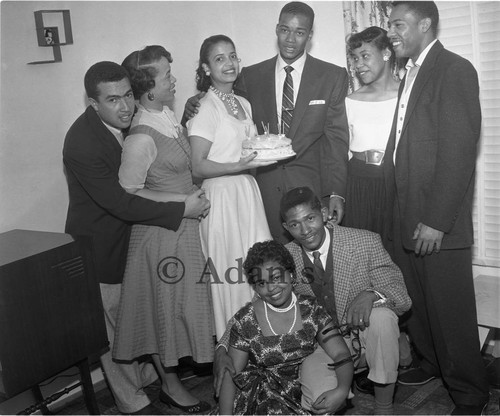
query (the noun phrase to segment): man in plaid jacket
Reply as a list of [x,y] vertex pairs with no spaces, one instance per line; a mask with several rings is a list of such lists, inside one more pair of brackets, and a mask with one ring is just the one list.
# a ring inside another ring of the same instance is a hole
[[[280,211],[284,221],[283,226],[295,239],[286,246],[294,258],[296,270],[294,290],[298,294],[314,296],[338,323],[346,336],[346,340],[355,350],[358,342],[363,349],[369,369],[368,378],[374,383],[376,406],[374,411],[389,414],[392,410],[392,400],[398,373],[399,353],[399,339],[398,316],[409,310],[411,304],[401,272],[384,249],[379,235],[369,231],[337,226],[325,226],[328,215],[328,208],[322,208],[320,201],[310,188],[302,187],[290,190],[282,199]],[[328,367],[329,357],[319,348],[302,364],[301,381],[303,394],[302,405],[317,411],[329,410],[314,405],[315,398],[323,392],[336,386],[335,374]],[[224,348],[217,348],[215,368],[216,378],[226,369]],[[220,341],[218,346],[229,346],[229,329]]]

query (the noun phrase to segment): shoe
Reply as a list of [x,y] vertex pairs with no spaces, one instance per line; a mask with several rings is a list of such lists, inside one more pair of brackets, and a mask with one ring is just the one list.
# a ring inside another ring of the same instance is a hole
[[180,409],[184,412],[191,413],[191,414],[200,413],[206,412],[212,408],[210,404],[204,401],[199,401],[197,404],[189,406],[184,406],[179,404],[166,393],[161,389],[159,396],[160,402],[169,406],[174,406]]
[[427,383],[436,378],[436,376],[429,374],[419,367],[410,369],[410,370],[399,375],[398,379],[398,383],[402,385],[411,386],[418,386],[423,385]]
[[135,412],[130,413],[126,413],[124,414],[137,415],[162,415],[164,414],[161,410],[151,403],[150,404],[139,410]]
[[367,394],[374,395],[374,385],[373,381],[372,381],[367,378],[368,373],[363,372],[366,374],[361,373],[359,376],[355,376],[354,383],[355,388],[361,393]]
[[486,404],[477,406],[463,405],[456,405],[455,409],[451,412],[451,415],[482,415],[486,408],[488,404],[487,402]]

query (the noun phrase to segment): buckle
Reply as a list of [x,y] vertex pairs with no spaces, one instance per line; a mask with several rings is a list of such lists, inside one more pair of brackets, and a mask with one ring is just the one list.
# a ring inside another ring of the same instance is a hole
[[365,154],[365,163],[378,166],[382,165],[385,152],[384,151],[376,150],[369,150],[364,152]]

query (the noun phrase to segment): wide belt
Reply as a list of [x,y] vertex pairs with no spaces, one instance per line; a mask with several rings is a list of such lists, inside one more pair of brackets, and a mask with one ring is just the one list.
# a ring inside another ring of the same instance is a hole
[[375,150],[366,150],[368,151],[358,152],[351,152],[354,158],[364,161],[367,164],[376,165],[378,166],[382,165],[385,151]]

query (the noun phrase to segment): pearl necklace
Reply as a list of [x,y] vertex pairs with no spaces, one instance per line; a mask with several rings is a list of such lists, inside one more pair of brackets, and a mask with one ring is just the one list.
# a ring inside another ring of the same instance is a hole
[[297,298],[294,292],[292,292],[292,300],[289,306],[285,308],[279,308],[272,306],[274,305],[268,304],[266,303],[267,306],[272,310],[279,313],[284,313],[290,311],[295,306],[297,299]]
[[[289,307],[285,309],[280,309],[276,308],[264,301],[263,300],[265,308],[264,310],[267,323],[271,331],[274,335],[279,335],[274,330],[270,322],[268,315],[268,311],[267,309],[268,307],[280,313],[289,311],[291,308]],[[291,305],[294,309],[294,318],[291,326],[287,333],[291,333],[291,332],[295,326],[296,322],[297,315],[296,304],[296,296],[292,293],[294,298],[291,303]]]
[[234,89],[233,91],[232,89],[230,93],[224,93],[212,86],[210,86],[210,88],[223,102],[227,101],[228,104],[231,111],[234,115],[236,118],[237,116],[239,111],[237,106],[236,99],[234,93]]

